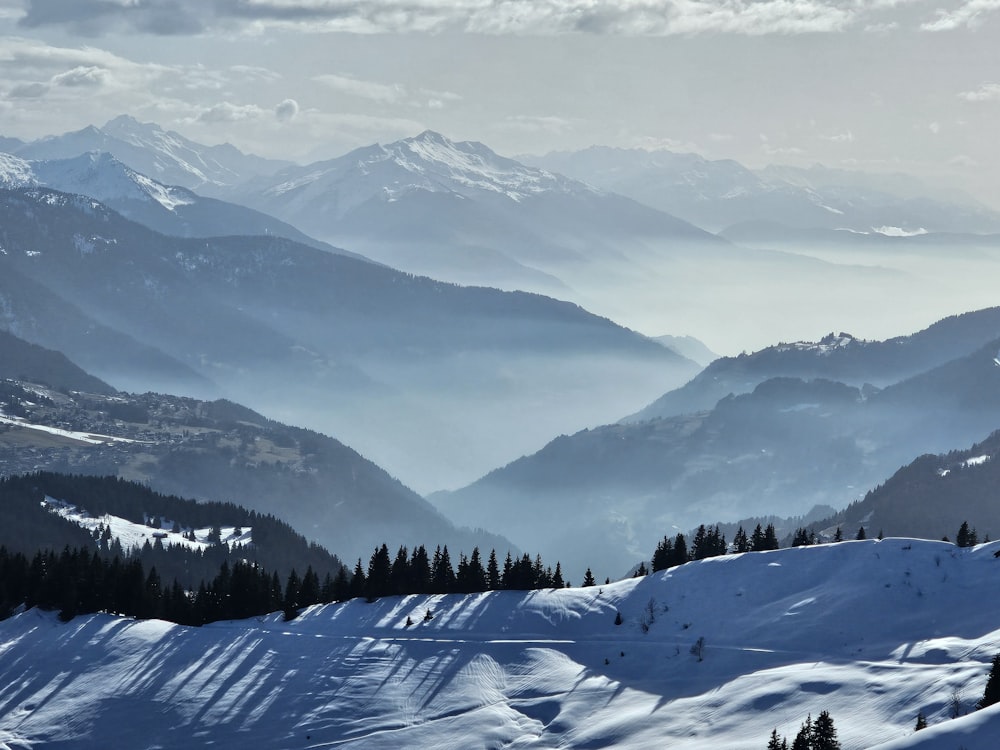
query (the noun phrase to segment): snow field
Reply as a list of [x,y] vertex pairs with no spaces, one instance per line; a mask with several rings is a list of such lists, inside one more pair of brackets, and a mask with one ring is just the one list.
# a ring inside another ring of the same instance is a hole
[[[95,615],[60,624],[54,614],[28,611],[0,623],[0,742],[10,747],[84,748],[108,746],[177,748],[211,744],[215,747],[412,748],[764,748],[772,728],[791,738],[807,715],[830,711],[844,748],[996,749],[1000,735],[1000,711],[995,707],[954,720],[948,718],[952,697],[958,693],[967,712],[982,694],[992,656],[1000,647],[1000,607],[995,598],[999,543],[967,550],[929,540],[885,539],[714,558],[641,578],[593,588],[437,596],[407,596],[312,607],[288,624],[278,615],[193,628]],[[919,710],[932,726],[918,734],[912,731]],[[701,661],[691,649],[703,637]]]
[[[155,529],[147,525],[139,524],[108,514],[97,517],[92,516],[84,510],[70,503],[46,496],[43,505],[48,510],[90,531],[94,530],[102,526],[110,528],[112,541],[116,538],[120,541],[122,548],[127,551],[137,547],[141,548],[147,541],[153,545],[158,538],[162,546],[178,545],[198,550],[202,550],[210,546],[211,527],[193,529],[195,540],[190,540],[183,535],[193,530],[189,528],[182,528],[180,533],[172,532],[173,520],[161,516],[160,520],[161,528]],[[221,541],[231,546],[252,544],[252,527],[220,526]]]

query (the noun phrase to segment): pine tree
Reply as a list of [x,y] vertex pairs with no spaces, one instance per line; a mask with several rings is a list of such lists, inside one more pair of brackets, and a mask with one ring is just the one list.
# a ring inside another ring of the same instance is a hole
[[740,525],[733,539],[733,553],[742,553],[749,552],[751,549],[750,541],[745,531]]
[[586,570],[583,582],[583,587],[590,587],[595,586],[596,582],[592,573],[591,569],[588,567]]
[[751,550],[754,551],[761,551],[765,549],[764,544],[764,533],[760,524],[758,522],[750,538]]
[[914,731],[919,731],[923,729],[927,728],[927,721],[922,711],[919,710]]
[[563,577],[561,569],[561,563],[557,561],[555,572],[552,578],[552,583],[553,587],[557,588],[561,588],[565,587],[565,583]]
[[767,745],[766,750],[783,750],[787,745],[786,740],[778,735],[776,728],[773,729]]
[[500,586],[500,574],[495,549],[492,549],[488,560],[487,569],[487,586],[488,590],[497,590]]
[[769,523],[765,529],[764,536],[764,545],[766,550],[777,550],[780,546],[776,535],[776,531],[773,523]]
[[300,580],[296,572],[293,567],[288,578],[286,584],[283,602],[284,618],[287,622],[294,619],[298,616],[300,585]]
[[391,593],[392,583],[392,566],[387,545],[383,544],[375,549],[369,561],[368,570],[364,591],[366,598],[371,601]]
[[989,674],[983,696],[976,705],[976,709],[981,709],[994,704],[1000,701],[1000,652],[994,656],[991,669]]
[[837,732],[834,726],[833,719],[827,711],[822,711],[813,724],[812,729],[812,737],[811,750],[841,750],[841,746],[837,738]]
[[856,536],[856,540],[863,540],[867,539],[867,535],[863,526],[860,526]]
[[843,541],[843,535],[841,527],[838,524],[834,537],[833,542],[839,542]]
[[792,750],[812,750],[812,746],[813,732],[811,716],[810,714],[801,726],[799,731],[794,739],[792,746]]

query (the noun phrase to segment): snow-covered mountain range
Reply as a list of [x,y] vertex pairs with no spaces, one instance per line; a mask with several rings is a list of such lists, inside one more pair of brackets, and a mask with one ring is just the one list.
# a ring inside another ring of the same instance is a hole
[[904,175],[879,175],[831,169],[817,165],[809,169],[773,166],[754,171],[733,160],[711,160],[692,153],[677,153],[665,150],[620,149],[596,146],[580,151],[518,157],[524,162],[546,168],[622,194],[716,232],[747,221],[768,222],[790,228],[848,229],[885,234],[927,232],[991,233],[1000,231],[1000,214],[966,195],[941,190]]
[[564,293],[579,280],[579,267],[626,254],[624,247],[641,238],[654,237],[667,241],[723,246],[724,242],[676,218],[574,180],[500,156],[479,142],[454,142],[442,135],[428,130],[412,138],[366,147],[329,161],[285,169],[273,175],[257,178],[224,193],[227,199],[267,211],[324,240],[353,249],[398,268],[449,280]]
[[0,188],[9,189],[40,186],[66,193],[84,195],[108,205],[126,217],[164,234],[187,237],[205,237],[231,235],[271,235],[283,237],[341,254],[350,254],[313,239],[294,227],[262,212],[239,205],[201,196],[184,187],[166,185],[138,172],[107,152],[90,151],[70,158],[29,161],[10,154],[0,154]]
[[7,143],[12,153],[28,160],[59,160],[71,158],[93,151],[109,153],[135,170],[163,184],[181,186],[209,194],[213,188],[243,182],[258,174],[269,174],[283,167],[288,163],[245,154],[229,144],[208,146],[194,142],[175,132],[164,130],[154,123],[141,123],[128,115],[120,115],[101,127],[89,126],[78,131],[45,137],[26,143]]
[[[994,750],[1000,730],[1000,707],[973,710],[985,687],[991,661],[1000,648],[996,588],[998,542],[964,550],[943,542],[888,538],[719,557],[604,586],[523,592],[397,597],[313,607],[289,623],[276,614],[255,620],[223,622],[197,628],[93,614],[61,624],[54,614],[30,609],[0,623],[0,742],[7,746],[188,748],[194,742],[219,748],[272,747],[414,748],[497,747],[752,750],[764,748],[773,729],[791,740],[807,717],[829,712],[844,750]],[[918,713],[927,718],[928,728],[914,732]]]

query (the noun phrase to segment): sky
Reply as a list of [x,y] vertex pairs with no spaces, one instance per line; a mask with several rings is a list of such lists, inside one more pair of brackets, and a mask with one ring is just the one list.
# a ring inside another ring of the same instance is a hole
[[457,140],[478,140],[507,155],[578,149],[594,144],[693,151],[711,158],[733,158],[755,168],[771,163],[826,166],[913,174],[939,185],[959,187],[1000,209],[1000,0],[382,0],[0,0],[0,135],[29,139],[104,123],[123,112],[205,143],[231,142],[244,151],[302,162],[337,156],[359,146],[411,136],[429,127]]

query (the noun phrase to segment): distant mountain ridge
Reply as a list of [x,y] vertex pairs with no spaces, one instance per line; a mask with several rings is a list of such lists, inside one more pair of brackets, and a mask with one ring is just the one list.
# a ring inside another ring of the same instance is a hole
[[[177,378],[189,381],[180,392],[211,397],[224,395],[310,427],[335,433],[405,478],[438,475],[431,488],[455,481],[453,470],[469,476],[473,464],[483,471],[501,462],[497,457],[539,444],[566,422],[580,426],[614,417],[611,410],[691,377],[697,366],[649,340],[573,305],[534,295],[448,285],[274,237],[176,238],[160,235],[128,221],[95,200],[36,188],[0,192],[0,220],[5,229],[0,265],[0,295],[14,302],[3,326],[36,343],[58,349],[119,388],[173,392]],[[164,378],[137,349],[137,341],[177,367]],[[21,283],[4,286],[17,276],[41,291],[23,294]],[[98,349],[85,331],[108,332]],[[517,414],[529,407],[535,418],[527,425]],[[112,330],[119,341],[133,342],[120,349],[111,338]],[[84,335],[56,336],[74,328]],[[182,367],[195,377],[181,378]]]
[[[747,368],[729,370],[726,359],[718,360],[691,382],[726,383],[724,377],[746,377],[757,366],[785,362],[784,375],[773,371],[746,392],[725,395],[706,408],[595,428],[555,439],[542,450],[497,469],[459,491],[432,495],[430,499],[459,523],[485,525],[533,544],[532,534],[543,535],[564,562],[574,563],[573,548],[602,551],[597,560],[612,572],[629,569],[628,558],[673,529],[687,530],[699,524],[767,515],[803,515],[819,504],[841,509],[917,455],[968,443],[1000,426],[1000,369],[993,363],[1000,341],[995,325],[997,309],[947,319],[914,336],[880,344],[834,335],[812,346],[777,346],[757,358],[743,357],[727,361]],[[900,378],[881,389],[833,379],[859,374],[892,373]],[[914,367],[929,368],[908,376],[901,374]],[[708,399],[712,389],[707,386],[700,392]]]
[[882,387],[919,373],[976,350],[986,342],[1000,336],[1000,306],[948,317],[919,332],[882,341],[864,341],[842,332],[838,335],[832,332],[818,342],[780,343],[750,354],[719,358],[681,388],[667,393],[643,409],[622,421],[630,422],[676,415],[710,409],[725,395],[749,392],[759,383],[771,377],[782,376],[836,379],[859,387],[867,384]]
[[259,174],[268,174],[286,166],[286,162],[244,154],[231,145],[205,146],[152,123],[142,123],[127,115],[120,115],[101,127],[89,126],[78,131],[19,144],[8,142],[6,150],[24,159],[41,160],[69,159],[93,151],[109,153],[133,169],[162,183],[208,192],[217,186],[236,184]]
[[185,237],[209,237],[235,234],[246,235],[276,235],[333,252],[354,255],[317,241],[290,225],[266,214],[245,207],[198,195],[186,188],[166,185],[139,173],[108,153],[92,151],[72,158],[28,161],[8,154],[0,154],[0,187],[11,189],[30,187],[44,187],[66,193],[81,194],[97,199],[128,218],[161,233]]
[[774,166],[754,171],[733,160],[710,160],[695,154],[661,150],[621,149],[597,146],[574,152],[553,152],[543,156],[523,156],[521,160],[620,193],[715,232],[749,221],[767,221],[796,229],[817,228],[867,231],[884,226],[909,231],[985,233],[1000,233],[1000,214],[965,195],[941,191],[902,175],[875,175],[819,167],[807,169]]
[[257,178],[225,193],[228,199],[272,213],[314,235],[403,269],[452,281],[497,284],[508,288],[517,282],[559,288],[553,278],[572,284],[567,268],[615,253],[611,237],[653,237],[696,243],[725,244],[684,221],[590,186],[498,155],[480,142],[454,142],[438,133],[428,131],[387,145],[378,144],[358,149],[334,160],[287,168],[271,176]]

